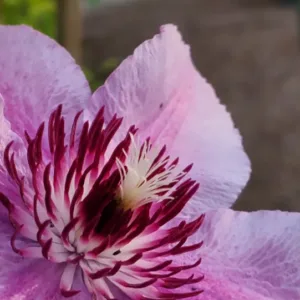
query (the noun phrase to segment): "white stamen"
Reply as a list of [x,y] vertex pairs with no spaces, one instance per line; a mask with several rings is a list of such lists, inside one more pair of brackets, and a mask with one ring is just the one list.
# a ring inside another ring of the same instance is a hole
[[[177,182],[182,175],[182,173],[177,171],[176,164],[171,164],[169,157],[162,155],[162,157],[157,160],[157,158],[161,150],[153,147],[148,140],[139,147],[135,140],[133,135],[131,135],[131,145],[128,152],[124,152],[126,158],[124,163],[117,159],[117,164],[121,177],[121,183],[118,196],[120,199],[124,208],[135,208],[150,202],[157,201],[161,201],[172,198],[171,194],[173,190],[168,186],[172,183]],[[152,176],[149,176],[154,173],[157,173]]]

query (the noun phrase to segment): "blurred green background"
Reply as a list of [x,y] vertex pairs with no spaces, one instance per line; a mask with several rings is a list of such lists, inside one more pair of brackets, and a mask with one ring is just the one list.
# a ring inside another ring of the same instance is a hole
[[[8,24],[12,25],[17,24],[25,24],[29,25],[55,39],[58,40],[59,13],[58,2],[63,0],[2,0],[0,10],[1,12],[0,23]],[[94,90],[103,83],[110,73],[115,69],[119,62],[117,58],[111,58],[108,59],[100,65],[95,67],[92,71],[82,64],[82,67],[90,83],[91,88]],[[100,0],[89,0],[85,3],[90,7],[99,4]]]
[[54,38],[56,37],[56,27],[57,21],[56,6],[56,2],[53,0],[4,0],[3,5],[3,13],[2,17],[4,24],[28,24],[50,36]]

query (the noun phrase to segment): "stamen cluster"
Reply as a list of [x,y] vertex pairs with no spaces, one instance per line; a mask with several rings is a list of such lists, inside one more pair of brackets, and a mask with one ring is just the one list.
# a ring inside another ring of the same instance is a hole
[[[193,270],[200,264],[201,259],[188,265],[178,264],[176,258],[184,253],[193,251],[201,247],[202,243],[187,245],[188,238],[198,230],[204,219],[203,215],[191,222],[182,221],[175,225],[173,221],[200,186],[195,181],[185,178],[192,166],[178,172],[178,159],[171,161],[166,154],[166,147],[158,150],[151,145],[150,138],[139,146],[136,142],[137,128],[131,127],[124,138],[109,155],[107,150],[123,121],[115,116],[105,125],[102,107],[92,123],[86,122],[78,130],[81,111],[75,116],[71,131],[67,136],[65,132],[65,121],[62,115],[62,106],[59,106],[51,115],[47,124],[47,135],[44,122],[32,139],[26,132],[28,174],[18,170],[12,141],[6,148],[4,156],[6,169],[19,191],[21,200],[7,198],[2,192],[0,199],[8,210],[10,219],[16,231],[11,239],[12,250],[25,257],[42,257],[55,263],[65,263],[65,268],[61,278],[60,288],[62,296],[69,297],[81,292],[72,288],[74,276],[81,275],[88,289],[95,299],[114,299],[111,286],[122,291],[132,299],[182,299],[198,295],[203,291],[192,286],[201,281],[203,276],[195,277]],[[28,239],[27,247],[18,248],[18,236]]]

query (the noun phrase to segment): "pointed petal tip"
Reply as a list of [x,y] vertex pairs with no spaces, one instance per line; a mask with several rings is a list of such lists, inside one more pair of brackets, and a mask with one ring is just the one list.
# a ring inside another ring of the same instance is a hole
[[169,23],[171,24],[165,24],[160,26],[160,33],[157,34],[157,36],[163,36],[168,35],[172,36],[173,40],[174,43],[175,41],[181,44],[181,46],[184,45],[187,50],[190,51],[190,45],[185,42],[184,40],[181,32],[177,25],[173,24]]
[[165,24],[160,26],[160,31],[161,35],[163,33],[170,33],[178,35],[182,39],[181,33],[179,32],[178,27],[177,25],[171,24]]

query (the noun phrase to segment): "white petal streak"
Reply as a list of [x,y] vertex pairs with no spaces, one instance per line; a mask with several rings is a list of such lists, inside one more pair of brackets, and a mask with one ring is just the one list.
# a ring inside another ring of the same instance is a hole
[[73,264],[67,264],[63,272],[60,283],[60,288],[61,290],[70,291],[72,287],[74,277],[77,267],[77,265]]

